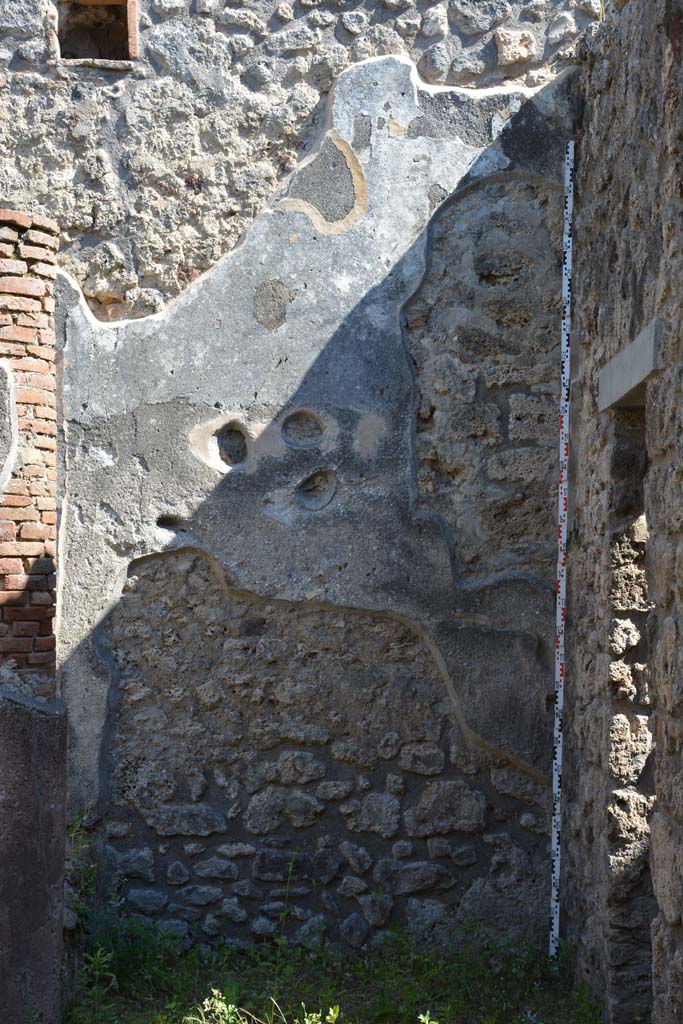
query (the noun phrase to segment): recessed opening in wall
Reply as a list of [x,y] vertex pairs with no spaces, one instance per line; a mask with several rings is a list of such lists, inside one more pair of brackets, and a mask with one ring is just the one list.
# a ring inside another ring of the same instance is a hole
[[137,56],[137,0],[60,0],[58,7],[59,16],[58,33],[61,60],[76,60],[129,61]]
[[334,472],[328,469],[320,469],[301,481],[296,487],[296,496],[299,504],[304,508],[311,511],[317,511],[323,508],[331,502],[337,490],[337,481]]
[[291,447],[300,448],[310,448],[318,446],[323,434],[323,426],[318,416],[309,410],[302,409],[288,415],[282,426],[282,434],[286,444]]
[[245,433],[237,423],[228,423],[217,432],[215,436],[219,455],[223,463],[231,467],[244,463],[248,455],[247,439]]

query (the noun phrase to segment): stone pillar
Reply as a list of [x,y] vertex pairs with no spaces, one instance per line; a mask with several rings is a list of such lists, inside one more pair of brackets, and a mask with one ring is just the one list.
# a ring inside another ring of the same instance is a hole
[[60,992],[64,871],[66,744],[66,719],[62,705],[53,699],[55,675],[56,437],[56,402],[52,283],[56,275],[57,224],[46,218],[0,209],[0,1021],[4,1024],[57,1024],[61,1019]]
[[51,219],[0,209],[0,413],[4,422],[0,432],[0,665],[12,662],[10,668],[43,680],[43,692],[51,691],[55,667],[54,605],[55,601],[56,515],[56,397],[54,353],[53,288],[59,227]]
[[7,686],[0,686],[0,853],[0,1020],[5,1024],[60,1024],[60,995],[64,869],[66,727],[66,717],[59,702],[27,696]]

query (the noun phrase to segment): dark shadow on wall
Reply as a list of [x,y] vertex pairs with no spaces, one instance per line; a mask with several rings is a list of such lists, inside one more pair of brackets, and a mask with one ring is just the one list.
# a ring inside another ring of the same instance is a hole
[[[181,381],[173,402],[139,403],[121,415],[66,422],[69,470],[65,509],[106,540],[123,570],[117,597],[95,630],[72,651],[61,672],[76,759],[75,793],[99,793],[91,812],[111,875],[123,876],[129,908],[170,921],[178,933],[272,935],[277,917],[265,908],[279,899],[296,850],[297,908],[291,930],[302,943],[326,929],[353,948],[390,922],[413,920],[435,932],[470,914],[505,927],[509,935],[543,941],[548,864],[547,779],[551,753],[555,421],[559,332],[560,167],[567,126],[541,116],[537,103],[526,102],[500,136],[509,170],[478,176],[492,156],[486,151],[407,251],[348,313],[276,413],[254,431],[260,400],[258,390],[226,406],[217,374],[214,401],[192,402],[192,371],[160,360],[160,369]],[[282,274],[268,277],[261,313],[274,332],[287,321],[291,299]],[[133,498],[111,487],[110,452],[135,469]],[[458,238],[457,268],[447,243],[465,205],[473,225]],[[443,130],[446,100],[436,96],[424,132]],[[523,540],[510,557],[510,534],[497,524],[515,516]],[[548,246],[542,275],[533,272],[540,235]],[[78,471],[77,460],[97,451],[98,472]],[[211,342],[188,333],[186,345],[210,351]],[[81,774],[87,762],[99,777]]]

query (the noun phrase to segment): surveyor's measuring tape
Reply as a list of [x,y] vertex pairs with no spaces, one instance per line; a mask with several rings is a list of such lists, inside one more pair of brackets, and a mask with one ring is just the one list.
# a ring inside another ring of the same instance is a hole
[[551,869],[550,957],[557,957],[559,940],[561,850],[561,808],[563,741],[563,723],[565,671],[565,642],[568,502],[568,473],[570,426],[570,372],[571,286],[573,257],[572,238],[573,208],[574,142],[569,140],[566,144],[562,288],[560,429],[559,448],[558,524],[558,554],[556,588],[555,702],[552,786]]

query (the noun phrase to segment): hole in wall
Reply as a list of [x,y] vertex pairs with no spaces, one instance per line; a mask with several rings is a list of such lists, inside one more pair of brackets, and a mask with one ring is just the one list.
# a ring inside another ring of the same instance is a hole
[[287,416],[282,425],[282,435],[285,442],[288,446],[296,448],[310,448],[317,447],[324,432],[324,427],[319,417],[311,411],[301,409]]
[[85,59],[130,60],[130,49],[128,33],[127,0],[111,3],[71,2],[58,2],[59,23],[58,32],[61,59]]
[[185,520],[176,515],[170,514],[159,516],[156,521],[156,525],[162,529],[182,532],[187,530],[187,524]]
[[224,464],[231,467],[245,463],[248,456],[248,446],[246,432],[235,422],[227,424],[218,430],[215,436],[219,456]]
[[328,505],[335,495],[337,487],[337,480],[335,474],[330,469],[322,469],[315,472],[307,477],[298,484],[296,490],[296,497],[300,505],[307,510],[316,511],[321,509]]

